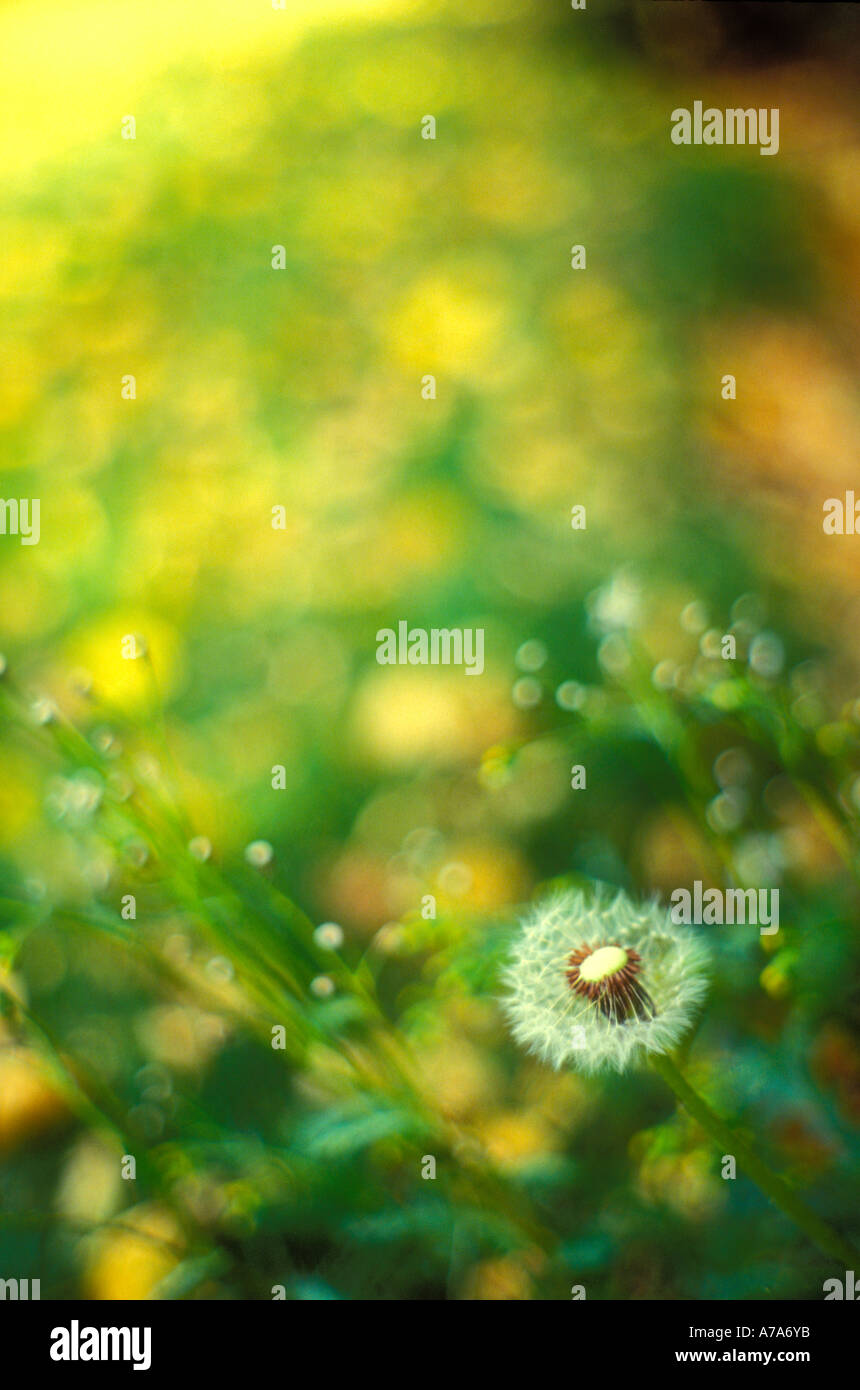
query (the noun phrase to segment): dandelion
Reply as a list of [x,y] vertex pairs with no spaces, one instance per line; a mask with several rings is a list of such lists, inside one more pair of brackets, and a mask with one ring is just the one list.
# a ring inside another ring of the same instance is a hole
[[566,1064],[590,1075],[611,1069],[620,1073],[648,1061],[714,1143],[718,1154],[730,1153],[762,1192],[825,1253],[839,1261],[856,1261],[854,1248],[816,1214],[782,1176],[772,1171],[742,1135],[714,1111],[685,1078],[671,1054],[689,1030],[707,989],[708,952],[697,936],[676,922],[655,902],[638,907],[620,891],[613,899],[605,888],[590,898],[580,891],[567,891],[538,906],[527,920],[503,979],[511,991],[504,1003],[515,1039],[559,1069]]
[[321,949],[336,950],[342,946],[344,938],[343,930],[339,924],[331,922],[320,924],[314,931],[314,941]]
[[270,864],[274,856],[274,850],[270,843],[264,840],[256,840],[247,845],[244,852],[244,856],[247,863],[256,868],[263,868]]
[[688,1030],[706,990],[707,950],[691,930],[673,923],[667,912],[656,904],[637,907],[621,892],[612,901],[602,892],[591,901],[579,890],[562,894],[537,908],[526,923],[505,978],[512,991],[505,1005],[515,1038],[558,1069],[568,1063],[589,1074],[611,1069],[620,1072],[644,1062],[649,1053],[665,1053],[674,1049]]

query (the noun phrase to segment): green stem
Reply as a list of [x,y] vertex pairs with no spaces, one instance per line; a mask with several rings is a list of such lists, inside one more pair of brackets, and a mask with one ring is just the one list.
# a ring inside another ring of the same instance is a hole
[[672,1090],[690,1114],[728,1155],[733,1155],[749,1177],[778,1208],[798,1225],[821,1251],[840,1262],[844,1269],[856,1268],[860,1255],[808,1206],[783,1177],[773,1172],[731,1125],[714,1113],[703,1099],[690,1085],[669,1055],[654,1055],[651,1060],[654,1068]]

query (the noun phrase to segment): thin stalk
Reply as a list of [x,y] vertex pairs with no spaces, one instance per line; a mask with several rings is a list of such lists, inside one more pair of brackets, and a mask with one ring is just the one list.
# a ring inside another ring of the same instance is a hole
[[777,1208],[797,1224],[822,1252],[839,1262],[843,1269],[856,1268],[860,1254],[812,1210],[781,1175],[774,1172],[727,1122],[717,1115],[687,1081],[672,1058],[665,1055],[652,1055],[652,1065],[690,1114],[722,1149],[724,1153],[734,1156],[743,1170]]

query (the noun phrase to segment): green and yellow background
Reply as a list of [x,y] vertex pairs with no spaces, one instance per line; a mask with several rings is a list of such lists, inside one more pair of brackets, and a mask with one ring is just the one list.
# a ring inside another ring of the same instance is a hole
[[[848,59],[858,26],[852,5],[603,3],[576,13],[559,0],[286,0],[286,9],[240,0],[7,0],[0,8],[0,493],[42,501],[39,545],[0,536],[0,819],[0,1278],[41,1278],[42,1298],[287,1299],[566,1299],[575,1283],[598,1299],[817,1298],[834,1269],[745,1180],[723,1181],[719,1153],[647,1072],[602,1081],[552,1073],[511,1045],[498,1006],[498,972],[521,908],[555,882],[613,882],[637,897],[705,883],[780,888],[781,932],[713,928],[715,984],[686,1065],[713,1105],[762,1136],[770,1158],[834,1225],[851,1232],[860,1080],[851,980],[856,976],[860,794],[860,538],[823,535],[822,502],[858,485],[859,122]],[[376,631],[405,619],[413,626],[485,628],[486,673],[376,665]],[[671,145],[669,113],[691,104],[780,108],[780,152]],[[314,925],[341,924],[341,951],[316,946]],[[272,845],[272,862],[254,869],[243,854],[258,839]],[[124,635],[142,635],[146,656],[122,659]],[[570,790],[572,764],[587,767],[587,791]],[[572,505],[587,506],[587,530],[570,530]],[[571,245],[587,247],[587,270],[570,269]],[[723,634],[736,636],[737,660],[719,658]],[[721,399],[724,374],[737,377],[737,400]]]

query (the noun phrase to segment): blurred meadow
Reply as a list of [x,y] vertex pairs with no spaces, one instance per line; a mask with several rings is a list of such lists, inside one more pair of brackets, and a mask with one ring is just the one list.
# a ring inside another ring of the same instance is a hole
[[[41,1278],[42,1298],[293,1299],[566,1299],[576,1283],[597,1299],[817,1298],[834,1268],[744,1179],[722,1181],[719,1152],[649,1072],[598,1080],[550,1070],[511,1043],[499,1006],[499,972],[522,908],[556,883],[615,883],[638,899],[694,883],[780,888],[780,933],[712,927],[713,989],[688,1055],[689,1072],[716,1107],[762,1137],[770,1160],[844,1233],[855,1219],[860,1067],[856,1023],[860,770],[860,540],[822,533],[822,502],[856,486],[860,177],[852,5],[590,4],[584,14],[549,0],[287,0],[285,4],[7,0],[0,9],[0,327],[1,496],[42,499],[39,544],[0,535],[0,1278]],[[716,106],[780,107],[780,152],[671,145],[669,114],[697,99]],[[486,629],[486,671],[376,664],[376,631],[409,625]],[[571,765],[587,767],[587,791],[571,791]],[[737,400],[720,398],[723,374],[737,376]],[[719,657],[724,633],[736,636],[737,661]],[[587,530],[570,529],[573,505],[587,506]],[[587,246],[587,270],[570,269],[575,243]]]

